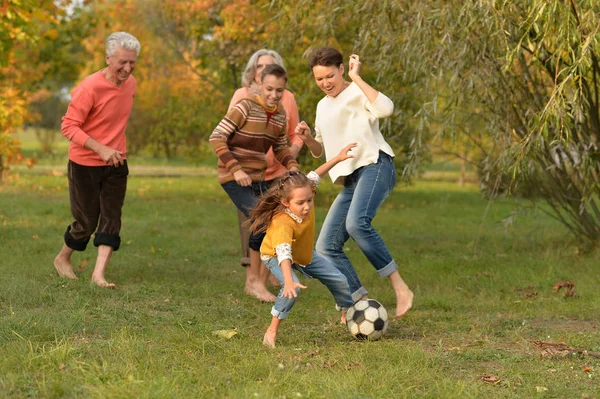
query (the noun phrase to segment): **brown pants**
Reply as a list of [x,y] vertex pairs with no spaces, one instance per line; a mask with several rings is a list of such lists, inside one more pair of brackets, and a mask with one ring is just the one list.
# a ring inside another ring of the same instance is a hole
[[64,236],[65,243],[69,248],[79,251],[85,250],[92,234],[96,231],[94,246],[104,245],[111,246],[116,252],[120,245],[121,218],[127,184],[128,169],[127,162],[118,167],[110,166],[83,166],[69,160],[68,167],[68,174],[70,201],[72,215],[75,220],[67,229]]

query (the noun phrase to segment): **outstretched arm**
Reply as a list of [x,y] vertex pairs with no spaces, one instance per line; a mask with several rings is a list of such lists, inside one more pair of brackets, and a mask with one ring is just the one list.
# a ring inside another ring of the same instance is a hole
[[349,158],[353,158],[353,155],[349,153],[351,149],[357,146],[357,143],[351,143],[343,148],[338,155],[318,167],[315,171],[321,178],[332,168],[337,164]]

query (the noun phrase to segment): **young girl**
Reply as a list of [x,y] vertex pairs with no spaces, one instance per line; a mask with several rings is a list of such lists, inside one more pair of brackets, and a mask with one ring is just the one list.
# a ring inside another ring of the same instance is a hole
[[250,229],[254,234],[266,231],[260,250],[262,260],[270,271],[283,284],[271,312],[273,317],[263,339],[263,345],[274,348],[281,320],[287,317],[301,289],[307,288],[300,283],[292,269],[295,269],[307,277],[317,278],[329,289],[342,313],[342,321],[345,321],[345,312],[353,303],[348,282],[345,276],[327,260],[314,251],[313,246],[315,229],[314,194],[322,176],[338,163],[352,157],[348,152],[357,145],[353,143],[343,148],[339,154],[306,176],[299,172],[288,172],[260,199],[256,207],[251,211],[249,219]]

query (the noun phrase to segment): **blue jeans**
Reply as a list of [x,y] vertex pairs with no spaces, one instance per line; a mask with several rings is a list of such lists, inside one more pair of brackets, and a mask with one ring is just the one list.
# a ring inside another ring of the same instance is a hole
[[377,163],[361,167],[346,177],[343,188],[334,201],[328,212],[317,241],[316,250],[327,259],[347,277],[353,300],[358,300],[368,292],[362,285],[354,268],[343,250],[346,240],[352,238],[374,267],[381,277],[386,277],[393,273],[398,268],[382,238],[374,229],[371,223],[379,208],[394,188],[396,181],[396,173],[393,158],[380,151]]
[[[245,187],[240,185],[235,181],[233,181],[222,184],[222,187],[229,196],[237,208],[239,210],[247,217],[249,216],[249,212],[256,204],[260,195],[267,191],[267,187],[266,182],[256,182],[249,186]],[[265,233],[263,232],[258,234],[250,234],[249,243],[249,248],[259,252]]]
[[[344,311],[348,309],[354,302],[351,297],[348,283],[346,277],[326,259],[321,256],[315,251],[313,251],[312,258],[312,262],[304,267],[292,263],[292,276],[295,282],[299,282],[298,278],[293,270],[295,269],[305,276],[311,278],[316,278],[327,287],[333,296],[336,303],[339,308]],[[280,319],[286,319],[297,298],[287,298],[281,296],[283,291],[284,285],[283,272],[278,262],[277,257],[271,257],[265,264],[268,269],[273,273],[281,283],[282,286],[270,314]],[[297,294],[300,294],[300,289],[297,289]]]

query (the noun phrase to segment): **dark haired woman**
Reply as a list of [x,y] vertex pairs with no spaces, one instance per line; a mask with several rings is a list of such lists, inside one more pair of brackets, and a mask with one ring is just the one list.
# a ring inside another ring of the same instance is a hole
[[324,153],[327,159],[337,154],[348,143],[357,142],[358,146],[352,151],[353,158],[332,168],[328,173],[334,182],[344,186],[330,208],[317,241],[316,250],[335,265],[347,277],[354,302],[367,295],[367,291],[360,281],[353,266],[343,251],[345,242],[350,238],[354,240],[381,277],[388,277],[396,294],[396,317],[400,317],[412,307],[413,293],[400,276],[397,265],[382,238],[372,226],[372,221],[379,208],[392,191],[396,182],[396,175],[393,150],[385,140],[379,128],[378,119],[389,117],[393,111],[393,103],[389,98],[369,85],[360,76],[361,63],[358,55],[351,55],[348,64],[348,76],[351,82],[345,80],[343,58],[339,51],[330,47],[324,47],[315,52],[311,58],[310,64],[316,83],[326,95],[317,105],[314,139],[305,121],[301,122],[296,129],[296,134],[302,138],[316,158]]

